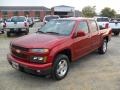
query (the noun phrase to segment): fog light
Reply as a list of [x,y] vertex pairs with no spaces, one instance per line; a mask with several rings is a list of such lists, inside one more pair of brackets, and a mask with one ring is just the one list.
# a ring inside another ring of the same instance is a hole
[[37,60],[39,58],[37,57],[33,57],[33,60]]
[[44,58],[42,57],[38,57],[39,62],[40,61],[44,60]]
[[39,73],[42,71],[39,70],[35,70]]

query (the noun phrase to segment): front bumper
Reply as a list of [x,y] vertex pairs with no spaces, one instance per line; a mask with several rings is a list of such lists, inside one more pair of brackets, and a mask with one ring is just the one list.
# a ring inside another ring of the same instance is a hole
[[9,32],[14,32],[12,33],[19,32],[25,32],[29,29],[27,28],[6,28],[5,30]]
[[19,70],[25,71],[29,72],[33,74],[49,74],[51,70],[52,66],[52,63],[42,64],[37,64],[25,62],[17,58],[12,57],[9,53],[7,56],[8,61],[10,64],[11,66],[13,61],[14,62],[18,64],[19,66]]

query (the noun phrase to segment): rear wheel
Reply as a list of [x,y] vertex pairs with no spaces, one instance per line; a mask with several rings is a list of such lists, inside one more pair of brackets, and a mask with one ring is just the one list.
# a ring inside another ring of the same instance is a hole
[[53,65],[52,71],[52,75],[53,79],[57,80],[61,80],[62,79],[67,75],[69,68],[69,58],[65,55],[61,54],[57,56]]
[[107,51],[107,43],[108,43],[106,39],[104,39],[101,47],[98,48],[98,53],[101,54],[105,54]]

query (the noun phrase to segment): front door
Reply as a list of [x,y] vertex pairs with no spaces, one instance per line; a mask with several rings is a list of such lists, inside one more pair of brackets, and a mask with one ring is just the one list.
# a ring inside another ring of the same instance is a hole
[[91,38],[89,29],[87,21],[80,21],[76,30],[76,33],[80,31],[84,32],[85,34],[85,36],[78,37],[74,38],[74,52],[75,50],[74,54],[76,55],[74,55],[76,58],[77,59],[86,54],[90,51],[91,47]]

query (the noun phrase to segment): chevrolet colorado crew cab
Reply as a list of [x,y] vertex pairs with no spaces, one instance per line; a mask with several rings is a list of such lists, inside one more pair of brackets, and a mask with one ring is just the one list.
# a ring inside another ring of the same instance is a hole
[[51,75],[54,79],[59,80],[63,79],[67,74],[69,70],[69,67],[70,63],[77,60],[81,57],[86,55],[91,52],[96,50],[97,49],[100,54],[104,54],[107,50],[108,41],[110,40],[111,34],[111,28],[100,30],[95,20],[94,19],[82,18],[62,18],[64,19],[60,19],[52,20],[45,25],[36,33],[29,35],[27,35],[23,36],[11,41],[10,46],[10,54],[7,55],[7,58],[10,64],[13,67],[22,71],[29,72],[35,74],[43,74],[43,75],[47,74]]
[[24,16],[13,16],[13,18],[12,16],[10,20],[5,22],[5,27],[7,34],[8,37],[12,36],[11,35],[11,33],[14,33],[19,34],[23,32],[26,34],[30,33],[29,32],[29,23],[27,22],[27,18]]

